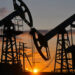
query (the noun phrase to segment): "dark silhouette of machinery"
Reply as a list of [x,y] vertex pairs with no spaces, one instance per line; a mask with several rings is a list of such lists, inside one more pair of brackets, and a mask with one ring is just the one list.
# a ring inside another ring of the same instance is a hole
[[[19,54],[18,51],[16,41],[16,36],[23,33],[23,31],[18,30],[20,29],[16,30],[16,25],[13,21],[13,20],[15,17],[19,17],[30,27],[34,26],[33,25],[32,17],[30,12],[28,8],[25,3],[21,0],[16,1],[18,0],[13,0],[14,10],[14,12],[13,12],[4,18],[0,21],[0,27],[3,26],[3,35],[0,35],[0,37],[2,37],[3,38],[2,43],[2,50],[1,59],[1,63],[4,63],[8,64],[6,63],[11,64],[18,64],[20,61],[18,55]],[[17,26],[20,26],[18,23]],[[25,17],[28,16],[28,18]]]
[[[23,60],[23,64],[22,62],[23,66],[22,65],[24,72],[25,70],[25,65],[26,67],[25,62],[25,58],[27,58],[27,62],[28,61],[31,68],[32,68],[32,65],[29,59],[27,54],[26,53],[26,49],[30,49],[27,47],[26,48],[26,43],[20,42],[19,43],[19,53],[18,51],[19,55],[19,59],[20,61],[22,56]],[[28,55],[31,56],[33,55]]]
[[[73,23],[74,23],[75,19],[75,14],[73,15],[63,22],[56,27],[50,31],[45,35],[43,36],[37,29],[33,28],[31,29],[30,33],[33,37],[34,43],[38,51],[44,60],[49,60],[50,54],[49,55],[48,44],[48,40],[49,40],[55,36],[57,33],[57,42],[56,49],[55,64],[54,71],[57,72],[69,72],[74,71],[75,67],[75,56],[74,55],[75,53],[74,48],[75,50],[75,45],[70,45],[70,42],[68,33],[66,29],[69,25],[70,26],[75,27]],[[47,56],[45,56],[42,52],[42,48],[45,47],[46,52]],[[69,51],[72,55],[72,56],[70,59],[69,56]],[[72,39],[71,39],[72,41],[74,40]]]
[[[75,48],[75,45],[73,45],[72,33],[72,29],[71,32],[71,37],[72,45],[70,45],[69,35],[66,29],[69,26],[71,26],[71,29],[75,27],[73,23],[75,20],[75,14],[73,15],[69,18],[60,24],[52,30],[47,33],[46,35],[42,35],[37,29],[31,27],[33,27],[33,22],[31,14],[28,8],[25,3],[21,0],[13,0],[14,10],[14,12],[13,12],[4,18],[0,21],[0,27],[4,26],[3,27],[3,35],[0,35],[0,37],[2,37],[3,38],[2,43],[2,47],[1,62],[3,64],[12,64],[13,67],[15,63],[16,64],[19,64],[20,62],[20,55],[24,56],[23,57],[23,67],[25,67],[25,56],[29,62],[30,66],[31,64],[25,52],[24,51],[26,47],[24,47],[24,43],[21,43],[23,44],[19,46],[19,50],[18,51],[16,40],[16,36],[22,34],[23,32],[24,31],[20,31],[19,26],[21,25],[17,24],[18,28],[18,29],[17,31],[15,26],[17,25],[13,22],[13,19],[18,16],[31,28],[30,34],[32,35],[34,42],[35,45],[39,53],[42,57],[45,60],[49,60],[50,58],[50,54],[48,46],[48,40],[49,40],[55,36],[57,33],[57,40],[56,51],[55,62],[54,71],[57,72],[57,71],[62,72],[70,72],[75,70],[75,55],[74,57],[75,51],[74,52]],[[23,53],[21,55],[20,50],[20,46],[22,46]],[[45,50],[46,55],[44,55],[42,51],[44,48]],[[70,59],[69,57],[69,53],[71,53],[72,57]],[[71,60],[71,63],[68,62]],[[25,16],[27,15],[28,17]],[[57,66],[60,65],[59,67]]]

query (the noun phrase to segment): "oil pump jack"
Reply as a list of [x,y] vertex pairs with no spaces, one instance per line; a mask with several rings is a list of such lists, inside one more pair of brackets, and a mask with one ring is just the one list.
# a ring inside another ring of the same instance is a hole
[[[1,63],[12,64],[18,64],[20,60],[19,61],[18,54],[18,53],[16,41],[16,36],[23,33],[23,31],[20,31],[19,29],[19,31],[15,29],[15,25],[12,20],[14,19],[12,18],[16,18],[14,17],[18,16],[30,27],[34,26],[33,25],[33,22],[31,14],[28,8],[25,3],[21,0],[13,0],[14,10],[13,12],[1,20],[0,21],[0,27],[3,26],[3,35],[0,35],[0,37],[2,37],[3,38],[2,43],[2,50],[1,59]],[[28,18],[25,17],[28,16]]]
[[[75,68],[75,56],[74,55],[75,53],[74,48],[75,50],[75,45],[70,45],[70,42],[67,30],[66,29],[68,26],[75,27],[73,23],[75,20],[75,14],[73,15],[63,22],[56,27],[50,31],[45,35],[42,35],[36,28],[32,28],[30,32],[31,36],[32,35],[34,42],[34,43],[36,47],[36,48],[44,60],[49,60],[50,56],[48,46],[48,40],[50,40],[52,38],[56,35],[57,35],[57,42],[56,49],[55,62],[54,71],[57,72],[73,72]],[[46,57],[42,52],[42,48],[44,47],[46,51],[46,55],[47,53]],[[72,55],[71,59],[70,57],[69,59],[68,53],[71,53]],[[69,60],[73,60],[71,61],[69,63]],[[71,62],[73,63],[70,63]]]
[[[73,15],[69,18],[60,24],[52,30],[47,33],[46,35],[42,35],[37,29],[33,28],[32,29],[33,23],[33,22],[31,14],[28,8],[25,3],[21,0],[13,0],[14,10],[14,12],[13,12],[4,18],[5,19],[0,20],[0,27],[3,26],[3,35],[0,35],[0,37],[2,37],[3,38],[2,43],[2,50],[1,59],[1,63],[10,64],[16,64],[20,62],[19,58],[18,57],[18,52],[16,42],[16,36],[23,33],[23,31],[16,31],[15,26],[15,25],[12,20],[17,16],[19,16],[31,29],[30,34],[32,35],[34,42],[35,45],[39,53],[42,57],[45,60],[49,60],[50,58],[50,54],[48,46],[48,40],[49,40],[55,36],[56,35],[58,36],[57,39],[56,53],[55,60],[55,64],[54,71],[57,72],[57,71],[64,72],[62,71],[71,72],[73,70],[74,72],[75,68],[75,55],[74,57],[75,50],[74,52],[75,47],[74,45],[70,46],[70,43],[68,33],[66,30],[66,28],[70,25],[71,27],[75,27],[73,24],[73,23],[75,20],[75,14]],[[45,48],[46,54],[45,56],[42,52],[43,47],[44,48]],[[73,58],[69,59],[68,54],[69,53],[73,54],[72,55],[72,57]],[[26,16],[27,14],[29,18],[28,19],[30,20],[27,20]],[[72,62],[70,65],[69,60],[73,60],[72,61]],[[60,66],[58,69],[57,64],[60,64]],[[14,48],[15,45],[15,50]]]

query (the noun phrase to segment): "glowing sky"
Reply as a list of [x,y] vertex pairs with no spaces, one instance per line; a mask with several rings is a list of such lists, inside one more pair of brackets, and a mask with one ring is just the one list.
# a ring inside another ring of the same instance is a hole
[[[75,0],[23,0],[27,5],[31,12],[33,19],[34,27],[36,27],[38,29],[49,29],[49,30],[55,27],[63,21],[69,17],[73,14],[75,13]],[[12,1],[14,0],[0,0],[0,19],[4,17],[8,14],[13,11],[13,5]]]
[[[49,30],[55,27],[63,21],[69,17],[73,14],[75,13],[75,0],[23,0],[27,5],[30,10],[31,14],[32,14],[34,27],[36,27],[38,29],[49,29]],[[0,20],[4,17],[11,13],[13,10],[14,12],[13,8],[14,10],[13,6],[13,2],[12,1],[14,0],[0,0]],[[56,45],[55,39],[49,42],[52,43],[50,42],[54,43],[50,45],[49,43],[50,47],[50,49],[52,52],[50,52],[54,55],[55,49],[53,49],[55,48],[55,43]],[[53,68],[53,64],[52,66],[53,62],[50,67],[49,65],[48,71],[50,71],[51,67]],[[30,27],[26,26],[26,29]],[[54,47],[54,48],[52,47],[54,44]],[[40,65],[42,66],[41,63]],[[53,50],[54,50],[54,51],[53,53]],[[52,57],[53,59],[53,56]]]

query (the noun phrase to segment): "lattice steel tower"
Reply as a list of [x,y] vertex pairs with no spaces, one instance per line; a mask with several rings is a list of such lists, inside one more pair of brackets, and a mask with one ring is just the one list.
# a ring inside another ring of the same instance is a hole
[[6,25],[4,26],[3,33],[3,38],[2,45],[2,49],[1,62],[4,63],[8,63],[13,64],[18,62],[18,55],[17,51],[16,40],[15,29],[14,24],[10,21],[6,22]]
[[56,51],[55,62],[54,71],[57,72],[70,72],[72,69],[72,62],[70,63],[69,61],[73,59],[71,58],[69,58],[69,56],[67,48],[69,47],[70,43],[68,34],[65,30],[61,30],[63,31],[57,34],[57,42]]
[[3,37],[2,44],[2,48],[1,61],[3,63],[16,64],[20,62],[19,56],[19,52],[17,48],[16,37],[18,35],[24,32],[21,30],[20,32],[20,29],[16,29],[18,30],[14,29],[16,28],[17,25],[17,27],[22,29],[23,25],[23,20],[21,19],[16,19],[18,20],[14,20],[16,21],[20,20],[20,23],[15,23],[15,24],[11,22],[13,21],[7,21],[4,26],[3,32],[3,36],[1,37]]

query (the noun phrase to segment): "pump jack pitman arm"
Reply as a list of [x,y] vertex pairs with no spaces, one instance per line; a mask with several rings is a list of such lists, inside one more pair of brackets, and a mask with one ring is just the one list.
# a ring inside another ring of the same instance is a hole
[[[1,20],[0,22],[0,26],[2,26],[6,24],[6,22],[11,21],[14,17],[19,16],[24,20],[24,21],[29,27],[32,27],[33,26],[33,20],[32,20],[32,17],[30,12],[28,8],[26,5],[22,0],[18,0],[18,3],[17,2],[16,0],[13,0],[14,9],[16,10]],[[28,15],[28,20],[26,19],[26,15]],[[18,3],[20,3],[18,4]],[[19,4],[21,4],[19,5]]]
[[[43,36],[39,31],[34,28],[31,29],[30,33],[33,36],[34,43],[38,51],[44,60],[45,59],[45,60],[49,60],[49,50],[47,49],[48,48],[48,40],[49,40],[54,37],[54,36],[60,32],[66,29],[65,29],[67,26],[69,26],[69,25],[73,25],[73,23],[75,21],[75,14],[70,17],[69,18],[50,31],[46,35]],[[45,56],[44,55],[41,50],[42,49],[42,47],[45,47],[47,52],[46,52],[47,53],[47,57]],[[37,37],[39,37],[37,38]],[[40,43],[38,44],[38,43]],[[39,44],[41,44],[39,45]],[[37,36],[36,36],[37,35]]]

